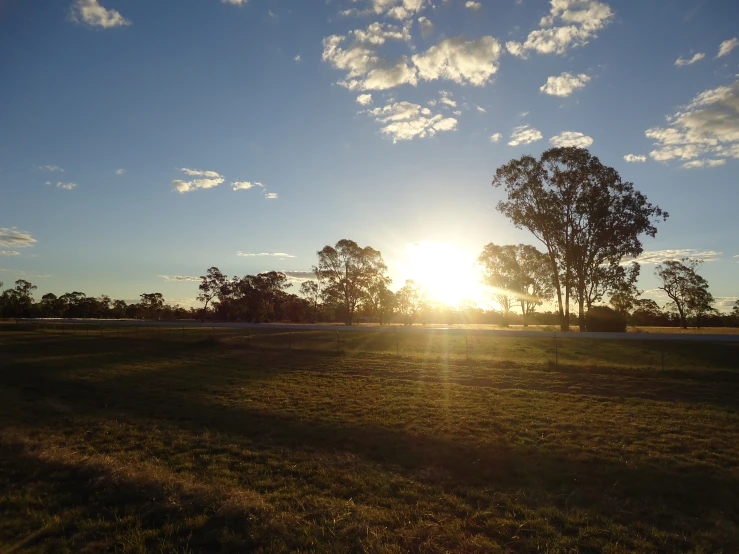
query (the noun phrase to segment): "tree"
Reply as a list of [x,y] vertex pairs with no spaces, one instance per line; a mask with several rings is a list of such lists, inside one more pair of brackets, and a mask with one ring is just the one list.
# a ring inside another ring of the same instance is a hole
[[164,299],[162,293],[145,293],[140,295],[141,300],[140,304],[145,314],[148,319],[155,319],[164,306]]
[[484,268],[483,279],[486,284],[496,289],[496,298],[504,311],[504,318],[510,311],[515,302],[520,305],[524,326],[528,326],[528,316],[535,312],[536,307],[553,296],[552,280],[547,257],[532,246],[523,244],[502,246],[489,243],[478,258],[478,263]]
[[504,185],[508,198],[498,203],[497,209],[512,221],[516,228],[527,228],[546,248],[558,304],[561,330],[569,331],[569,311],[570,299],[578,299],[581,329],[585,330],[585,308],[588,288],[608,276],[599,268],[618,266],[624,257],[637,257],[643,250],[639,235],[656,236],[656,222],[667,218],[668,214],[652,204],[629,182],[623,182],[615,169],[605,166],[585,149],[568,147],[549,149],[538,160],[531,156],[523,156],[498,168],[492,184],[496,187]]
[[310,302],[312,309],[312,323],[316,323],[317,308],[321,293],[319,283],[315,281],[310,280],[302,283],[300,287],[300,293]]
[[671,305],[679,314],[681,326],[687,330],[687,318],[691,315],[695,315],[700,325],[700,316],[712,310],[713,297],[708,290],[708,283],[703,277],[697,274],[696,269],[701,262],[690,258],[684,258],[680,260],[671,260],[664,262],[656,267],[655,274],[660,280],[662,284],[658,288],[664,291],[671,300]]
[[610,290],[610,303],[616,311],[625,316],[635,307],[638,299],[642,292],[637,289],[636,284],[640,271],[640,264],[633,262],[627,271],[622,265],[611,269],[614,273],[602,282],[608,283]]
[[380,252],[370,247],[360,248],[356,242],[346,239],[342,239],[336,243],[335,248],[328,245],[318,252],[318,273],[325,282],[324,295],[335,300],[340,304],[346,325],[352,325],[354,313],[358,304],[365,296],[368,288],[377,277],[383,275],[387,269],[384,263]]
[[396,294],[396,305],[398,313],[401,315],[404,325],[409,326],[413,324],[418,314],[426,305],[426,299],[424,293],[416,283],[412,280],[406,280],[405,284]]
[[34,303],[33,292],[37,287],[30,282],[20,279],[15,282],[15,288],[5,290],[2,296],[3,302],[2,301],[4,313],[12,317],[26,317],[30,315]]
[[388,285],[392,282],[390,278],[380,275],[373,280],[367,288],[365,297],[365,301],[370,310],[378,317],[380,325],[382,326],[387,317],[391,314],[395,300],[395,295],[388,289]]
[[199,293],[197,298],[199,301],[204,303],[202,316],[201,320],[204,320],[204,317],[207,312],[208,303],[212,301],[214,298],[218,297],[226,283],[226,278],[217,267],[210,267],[207,271],[205,276],[201,276],[201,282],[199,286]]

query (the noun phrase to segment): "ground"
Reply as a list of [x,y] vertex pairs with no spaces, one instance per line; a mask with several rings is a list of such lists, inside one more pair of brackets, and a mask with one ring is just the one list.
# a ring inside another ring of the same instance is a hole
[[663,370],[660,343],[561,341],[557,348],[538,339],[474,339],[468,360],[462,337],[386,337],[378,345],[365,335],[343,335],[339,345],[331,334],[197,337],[159,331],[134,335],[45,332],[0,329],[0,552],[248,552],[737,552],[739,542],[739,344],[669,344]]

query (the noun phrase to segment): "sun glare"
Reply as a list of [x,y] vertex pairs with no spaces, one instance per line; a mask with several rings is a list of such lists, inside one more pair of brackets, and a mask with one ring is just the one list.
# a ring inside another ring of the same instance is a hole
[[405,279],[412,279],[424,290],[430,300],[457,307],[464,301],[471,301],[482,307],[490,302],[485,288],[480,282],[480,271],[477,266],[475,256],[447,243],[427,242],[419,242],[407,245],[403,267]]

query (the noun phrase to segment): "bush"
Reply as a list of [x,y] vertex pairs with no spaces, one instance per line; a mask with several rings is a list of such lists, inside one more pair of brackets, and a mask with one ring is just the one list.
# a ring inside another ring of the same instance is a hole
[[608,307],[604,306],[597,306],[590,309],[586,315],[587,332],[625,332],[627,323],[626,319],[623,315]]

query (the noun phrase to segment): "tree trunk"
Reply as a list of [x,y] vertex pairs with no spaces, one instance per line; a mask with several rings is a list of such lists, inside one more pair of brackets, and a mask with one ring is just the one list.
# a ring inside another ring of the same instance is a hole
[[585,303],[583,296],[585,291],[579,291],[578,306],[579,311],[578,315],[578,319],[580,330],[580,332],[587,332],[587,325],[585,319],[584,303]]
[[526,301],[522,299],[521,301],[522,315],[522,320],[524,328],[528,328],[528,323],[526,305]]

